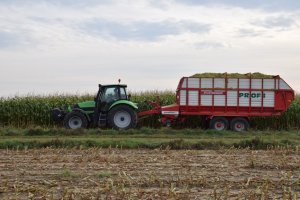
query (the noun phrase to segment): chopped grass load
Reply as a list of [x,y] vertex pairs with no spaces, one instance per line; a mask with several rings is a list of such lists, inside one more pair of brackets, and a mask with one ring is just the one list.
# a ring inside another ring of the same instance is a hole
[[238,73],[198,73],[191,76],[189,77],[198,78],[226,78],[224,77],[231,78],[273,78],[276,76],[274,75],[268,75],[257,72],[253,73],[242,74]]

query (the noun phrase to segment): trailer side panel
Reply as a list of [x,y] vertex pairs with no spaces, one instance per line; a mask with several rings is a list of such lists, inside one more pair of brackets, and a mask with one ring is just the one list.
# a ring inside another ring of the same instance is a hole
[[294,92],[290,86],[282,79],[278,76],[271,78],[195,78],[183,77],[179,83],[177,90],[177,103],[179,106],[180,113],[183,115],[202,115],[225,116],[264,116],[279,115],[288,108],[294,98]]

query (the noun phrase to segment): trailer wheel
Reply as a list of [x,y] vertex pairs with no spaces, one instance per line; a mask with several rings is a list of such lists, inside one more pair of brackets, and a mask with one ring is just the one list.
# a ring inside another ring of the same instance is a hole
[[230,123],[230,126],[231,130],[239,132],[247,131],[250,126],[248,121],[244,118],[240,117],[235,117],[237,118],[232,119]]
[[227,130],[229,126],[229,124],[228,120],[224,117],[215,117],[210,121],[209,126],[209,128],[215,130],[220,131]]
[[126,105],[119,105],[114,107],[109,111],[108,116],[108,122],[111,127],[118,130],[125,129],[135,128],[137,124],[137,115],[136,111],[132,108]]
[[77,111],[73,111],[69,113],[64,117],[63,123],[65,127],[65,128],[69,129],[73,129],[86,128],[88,127],[88,122],[86,116],[82,113]]

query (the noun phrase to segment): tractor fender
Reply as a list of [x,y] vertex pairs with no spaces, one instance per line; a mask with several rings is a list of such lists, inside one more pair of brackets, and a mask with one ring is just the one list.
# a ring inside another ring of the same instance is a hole
[[88,121],[90,122],[91,120],[89,116],[84,112],[85,111],[79,108],[75,108],[71,111],[75,111],[80,112],[85,115]]
[[113,107],[114,107],[121,104],[130,106],[131,107],[136,110],[138,109],[138,108],[137,104],[127,100],[120,100],[118,101],[113,103],[109,108],[110,111]]

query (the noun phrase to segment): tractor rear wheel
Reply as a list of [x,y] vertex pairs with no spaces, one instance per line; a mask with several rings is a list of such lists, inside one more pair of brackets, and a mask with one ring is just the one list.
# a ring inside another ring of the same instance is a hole
[[244,119],[246,118],[239,117],[235,117],[237,118],[232,119],[230,123],[230,126],[231,130],[239,132],[247,131],[250,125],[249,124],[248,120]]
[[229,124],[228,120],[224,117],[215,117],[212,119],[211,120],[209,124],[209,128],[214,130],[221,131],[227,130],[229,126]]
[[86,128],[88,127],[88,121],[86,117],[83,113],[77,111],[73,111],[69,113],[64,117],[63,125],[64,123],[65,128],[69,129],[73,129]]
[[133,128],[135,128],[137,124],[137,114],[135,110],[129,106],[125,105],[117,105],[110,110],[108,114],[108,122],[111,127],[115,129],[122,130]]

